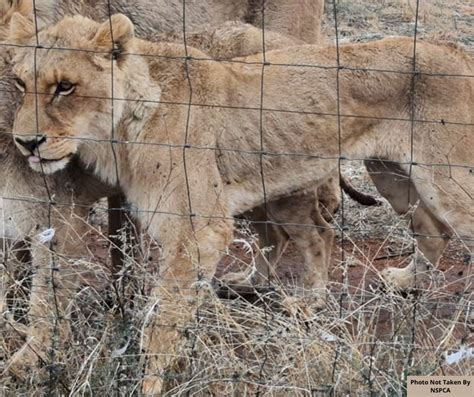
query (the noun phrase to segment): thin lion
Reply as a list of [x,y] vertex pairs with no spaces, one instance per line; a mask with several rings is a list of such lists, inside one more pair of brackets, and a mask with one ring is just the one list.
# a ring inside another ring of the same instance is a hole
[[[191,320],[196,307],[196,290],[214,275],[216,265],[232,238],[232,216],[261,204],[264,199],[261,170],[264,176],[266,198],[275,199],[320,183],[337,168],[339,157],[377,159],[397,162],[404,173],[410,175],[419,197],[432,216],[455,233],[472,251],[474,217],[471,149],[474,145],[472,122],[473,97],[472,60],[460,50],[451,46],[418,42],[416,49],[416,74],[413,74],[413,39],[393,38],[370,43],[341,45],[337,54],[336,47],[298,46],[267,53],[263,69],[261,54],[230,63],[216,62],[197,50],[170,43],[151,43],[134,38],[133,25],[124,15],[116,15],[102,25],[82,17],[67,18],[38,34],[44,49],[18,48],[14,60],[17,87],[25,94],[14,123],[16,144],[34,170],[53,173],[62,169],[77,155],[104,181],[121,187],[131,204],[138,208],[141,222],[163,245],[163,261],[151,292],[145,347],[148,354],[147,375],[143,387],[145,394],[159,394],[163,383],[162,375],[182,345],[181,328]],[[35,45],[32,23],[16,13],[12,20],[11,37],[17,43]],[[111,148],[110,139],[114,140],[115,158]],[[31,116],[36,108],[38,120]],[[338,53],[341,67],[336,63]]]

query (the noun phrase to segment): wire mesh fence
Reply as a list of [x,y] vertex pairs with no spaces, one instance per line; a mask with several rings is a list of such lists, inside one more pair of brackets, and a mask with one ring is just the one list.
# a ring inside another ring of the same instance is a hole
[[[139,1],[134,5],[111,0],[95,2],[2,1],[1,127],[0,144],[2,224],[2,394],[89,395],[299,395],[304,396],[405,395],[408,375],[471,375],[472,335],[473,162],[469,145],[474,142],[472,114],[473,78],[469,10],[466,3],[384,2],[252,0],[239,2]],[[385,198],[366,208],[345,196],[352,189],[351,197],[379,193]],[[428,44],[432,32],[466,47],[443,43]],[[130,21],[115,15],[124,12],[133,22],[137,36],[155,41],[155,45],[134,39]],[[48,26],[76,12],[98,20],[65,19],[55,27]],[[410,37],[372,43],[394,32]]]

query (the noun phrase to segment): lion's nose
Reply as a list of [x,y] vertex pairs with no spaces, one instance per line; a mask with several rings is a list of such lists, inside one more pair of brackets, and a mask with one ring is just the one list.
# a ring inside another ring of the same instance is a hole
[[25,148],[32,153],[33,153],[35,149],[39,147],[40,145],[46,141],[46,137],[42,135],[38,135],[33,139],[29,140],[25,140],[17,137],[15,139],[16,142]]

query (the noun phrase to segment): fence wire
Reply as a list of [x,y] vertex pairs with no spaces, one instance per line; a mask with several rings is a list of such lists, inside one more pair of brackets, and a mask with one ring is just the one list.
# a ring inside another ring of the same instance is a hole
[[[121,6],[116,1],[104,0],[113,45],[109,52],[59,46],[45,48],[39,39],[39,5],[33,0],[36,44],[30,45],[5,42],[0,45],[5,54],[26,47],[34,52],[34,87],[23,95],[34,95],[35,141],[40,160],[41,118],[39,105],[43,98],[52,94],[38,85],[38,61],[44,52],[85,53],[110,56],[110,96],[89,96],[74,94],[77,98],[103,100],[111,103],[111,139],[53,136],[47,138],[110,145],[115,167],[113,185],[89,203],[80,200],[89,187],[68,182],[68,198],[58,191],[58,182],[45,172],[41,161],[41,181],[43,192],[35,196],[35,189],[15,188],[23,181],[0,180],[3,205],[1,307],[4,319],[1,361],[5,364],[1,386],[4,395],[39,392],[48,395],[140,394],[143,380],[152,375],[163,379],[165,395],[298,395],[305,396],[380,395],[405,395],[408,375],[470,375],[469,360],[472,356],[472,254],[465,246],[474,241],[474,236],[421,233],[416,230],[414,214],[420,203],[413,205],[413,167],[450,170],[450,177],[469,197],[469,188],[454,179],[453,168],[473,173],[474,164],[422,163],[415,158],[415,130],[418,125],[465,127],[467,134],[474,133],[470,114],[464,120],[417,117],[419,81],[421,77],[470,81],[474,75],[423,70],[417,59],[421,13],[419,0],[413,2],[411,70],[346,66],[341,59],[341,20],[347,17],[344,1],[326,1],[325,16],[335,51],[334,64],[270,62],[268,56],[269,18],[278,0],[248,0],[246,22],[256,21],[261,33],[261,61],[193,55],[189,39],[193,32],[193,2],[172,2],[179,14],[184,56],[122,52],[122,56],[181,62],[188,100],[174,102],[155,98],[128,98],[118,94],[114,85],[117,67],[112,16]],[[310,223],[274,221],[266,176],[266,158],[336,160],[339,179],[357,162],[381,159],[347,157],[343,144],[343,120],[364,120],[406,123],[410,144],[409,161],[389,161],[408,168],[406,188],[407,213],[404,219],[389,224],[386,206],[356,211],[339,183],[340,205],[328,224]],[[160,277],[163,261],[160,240],[141,232],[131,219],[148,219],[141,227],[148,233],[155,219],[179,219],[189,223],[193,237],[200,235],[202,222],[233,221],[237,224],[233,246],[219,253],[222,258],[214,278],[209,277],[205,263],[207,252],[196,242],[196,258],[192,258],[193,283],[180,287],[181,299],[171,310],[185,314],[190,300],[197,303],[191,319],[184,324],[153,319],[169,295],[155,296],[157,285],[175,285],[189,281],[177,279],[173,273]],[[193,195],[193,153],[238,154],[245,158],[258,157],[262,219],[222,216],[195,210],[201,207]],[[150,197],[150,208],[139,208],[128,202],[115,207],[97,201],[102,197],[117,197],[123,184],[121,165],[124,147],[142,150],[149,148],[176,150],[181,152],[187,209],[180,211],[160,210],[160,198]],[[340,84],[348,72],[410,77],[408,118],[378,114],[352,114],[341,104]],[[266,73],[270,67],[296,72],[307,69],[334,72],[335,111],[329,113],[295,108],[289,103],[277,108],[266,105]],[[276,152],[265,146],[265,114],[289,117],[293,115],[326,117],[337,121],[338,156],[288,149]],[[258,105],[237,106],[207,98],[203,104],[192,79],[191,67],[215,63],[259,68]],[[256,150],[193,143],[189,135],[194,112],[202,109],[247,112],[258,117],[259,146]],[[130,102],[186,110],[182,142],[122,139],[115,129],[116,109]],[[337,234],[330,256],[331,260],[325,305],[315,306],[322,289],[302,286],[297,277],[304,277],[303,253],[287,230],[295,229],[320,236],[329,231]],[[414,265],[414,284],[402,292],[382,283],[380,264],[399,265],[411,257],[422,262],[416,246],[416,237],[442,242],[450,237],[451,243],[429,281]],[[165,354],[148,351],[144,342],[149,324],[155,330],[166,330],[186,340],[172,353],[173,361],[166,369],[150,369],[150,362]],[[266,263],[261,283],[224,282],[226,272],[246,270],[254,277],[259,263]],[[5,233],[11,223],[26,218],[36,226],[24,240],[11,238]],[[108,215],[127,212],[128,223],[108,237],[101,231]],[[0,146],[5,138],[12,143],[6,148],[14,152],[13,141],[20,135],[28,138],[28,131],[14,131],[8,120],[0,120]],[[259,241],[272,242],[272,232],[287,240],[283,251],[259,245]],[[375,226],[360,220],[371,210],[388,223]],[[0,96],[8,98],[18,95],[12,84],[0,84]],[[14,158],[7,167],[25,168],[12,153],[0,154],[0,162]],[[109,254],[120,252],[119,269]],[[58,225],[70,223],[81,227],[71,231]],[[1,71],[1,79],[12,79],[8,71]],[[81,255],[73,255],[76,246],[81,246]],[[16,213],[8,215],[7,208],[15,208]],[[47,238],[46,232],[57,233],[53,238]],[[301,297],[297,307],[290,304]],[[298,14],[291,23],[300,23]],[[227,19],[243,19],[240,14]],[[77,161],[69,166],[81,167]]]

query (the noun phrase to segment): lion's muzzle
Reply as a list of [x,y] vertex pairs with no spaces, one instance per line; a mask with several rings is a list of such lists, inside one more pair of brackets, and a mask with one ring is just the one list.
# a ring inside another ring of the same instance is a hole
[[65,167],[73,156],[73,153],[60,145],[51,145],[49,139],[44,135],[37,135],[32,139],[29,137],[15,137],[15,141],[16,145],[22,154],[26,157],[31,168],[36,171],[47,173],[53,173]]
[[39,135],[32,139],[25,139],[17,137],[16,136],[15,141],[23,152],[22,148],[27,150],[29,153],[33,155],[35,150],[43,143],[46,142],[46,137],[43,135]]

